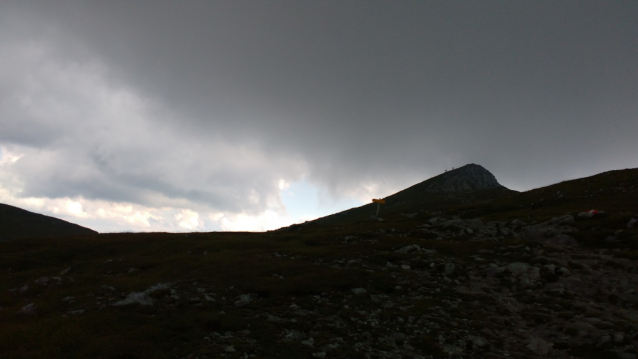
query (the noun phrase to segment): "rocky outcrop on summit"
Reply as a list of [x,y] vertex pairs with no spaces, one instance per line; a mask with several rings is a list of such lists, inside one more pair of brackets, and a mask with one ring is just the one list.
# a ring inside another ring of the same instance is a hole
[[426,182],[431,182],[423,189],[433,192],[456,192],[496,188],[503,187],[497,181],[494,175],[480,165],[473,164],[469,164],[448,172],[446,172]]

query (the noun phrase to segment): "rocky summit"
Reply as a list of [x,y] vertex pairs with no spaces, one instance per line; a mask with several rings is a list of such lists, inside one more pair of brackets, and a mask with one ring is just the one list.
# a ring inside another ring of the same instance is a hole
[[381,211],[380,218],[336,216],[333,223],[319,220],[263,233],[136,233],[17,240],[0,243],[0,352],[3,358],[393,358],[638,358],[638,168],[610,172],[519,193],[501,187],[433,195],[412,201],[403,197]]
[[469,164],[462,167],[448,171],[423,183],[424,190],[434,192],[458,192],[488,189],[503,187],[497,181],[494,175],[480,165],[473,164]]

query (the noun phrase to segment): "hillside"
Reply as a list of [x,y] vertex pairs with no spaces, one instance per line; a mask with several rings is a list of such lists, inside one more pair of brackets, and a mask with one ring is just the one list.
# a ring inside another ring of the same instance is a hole
[[30,212],[19,208],[4,204],[0,204],[0,241],[4,241],[21,238],[34,237],[51,237],[80,235],[97,234],[97,232],[87,228],[52,217]]
[[0,352],[3,358],[354,358],[607,358],[636,359],[638,348],[638,168],[608,172],[520,193],[493,185],[495,181],[485,181],[489,188],[469,188],[455,179],[451,187],[445,182],[454,174],[425,181],[387,198],[381,221],[371,219],[372,205],[360,207],[361,213],[334,216],[265,233],[111,234],[0,242]]
[[[499,184],[494,175],[481,166],[474,164],[469,164],[431,178],[387,197],[383,198],[386,203],[382,205],[379,217],[383,217],[400,213],[408,214],[427,210],[434,211],[473,202],[491,200],[518,192],[510,190]],[[334,225],[351,221],[365,219],[376,213],[377,204],[371,203],[360,207],[354,208],[321,218],[314,222],[325,225]]]

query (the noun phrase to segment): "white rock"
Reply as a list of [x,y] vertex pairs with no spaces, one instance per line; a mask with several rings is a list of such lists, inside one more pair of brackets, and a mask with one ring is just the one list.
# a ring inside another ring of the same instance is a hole
[[31,303],[21,308],[18,313],[25,314],[34,314],[37,308],[34,304],[35,303]]
[[71,270],[72,268],[70,267],[60,272],[59,276],[63,276],[68,274]]
[[44,285],[49,284],[47,283],[51,280],[48,277],[44,276],[42,277],[41,277],[36,280],[35,281],[36,284]]
[[116,302],[112,305],[116,306],[127,305],[129,304],[138,303],[142,305],[154,305],[154,300],[149,295],[149,294],[158,290],[169,289],[168,285],[160,283],[156,285],[149,288],[143,292],[130,292],[124,300]]
[[487,340],[479,336],[469,335],[468,338],[472,341],[473,345],[475,345],[480,348],[490,343]]
[[84,310],[74,310],[76,311],[71,311],[67,312],[67,315],[75,316],[80,315],[84,313]]
[[353,291],[352,292],[356,295],[361,295],[367,293],[367,290],[363,288],[355,288],[351,290]]
[[236,351],[233,345],[231,345],[225,348],[226,353],[227,352],[234,352]]
[[301,345],[302,344],[310,346],[313,346],[314,344],[314,339],[311,337],[310,339],[303,341],[301,341]]
[[554,343],[548,342],[540,338],[531,338],[530,342],[527,346],[527,348],[531,350],[533,352],[538,355],[543,355],[547,354],[552,348],[553,344]]
[[250,294],[243,294],[239,296],[240,299],[234,302],[234,305],[238,307],[242,307],[250,303],[251,301]]
[[446,263],[444,267],[444,272],[446,275],[450,275],[454,273],[455,269],[455,265],[452,263]]
[[628,221],[627,226],[628,229],[634,228],[633,227],[636,222],[638,222],[638,220],[634,218],[632,218]]
[[316,352],[318,353],[313,353],[312,356],[318,358],[324,358],[326,357],[326,353],[324,352]]

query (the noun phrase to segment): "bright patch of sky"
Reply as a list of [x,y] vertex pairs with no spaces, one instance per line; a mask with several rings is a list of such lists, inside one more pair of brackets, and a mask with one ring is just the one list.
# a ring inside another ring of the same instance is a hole
[[310,184],[305,177],[302,180],[282,189],[281,197],[287,211],[296,223],[314,219],[355,207],[365,204],[358,200],[350,197],[340,198],[335,198],[319,188]]

